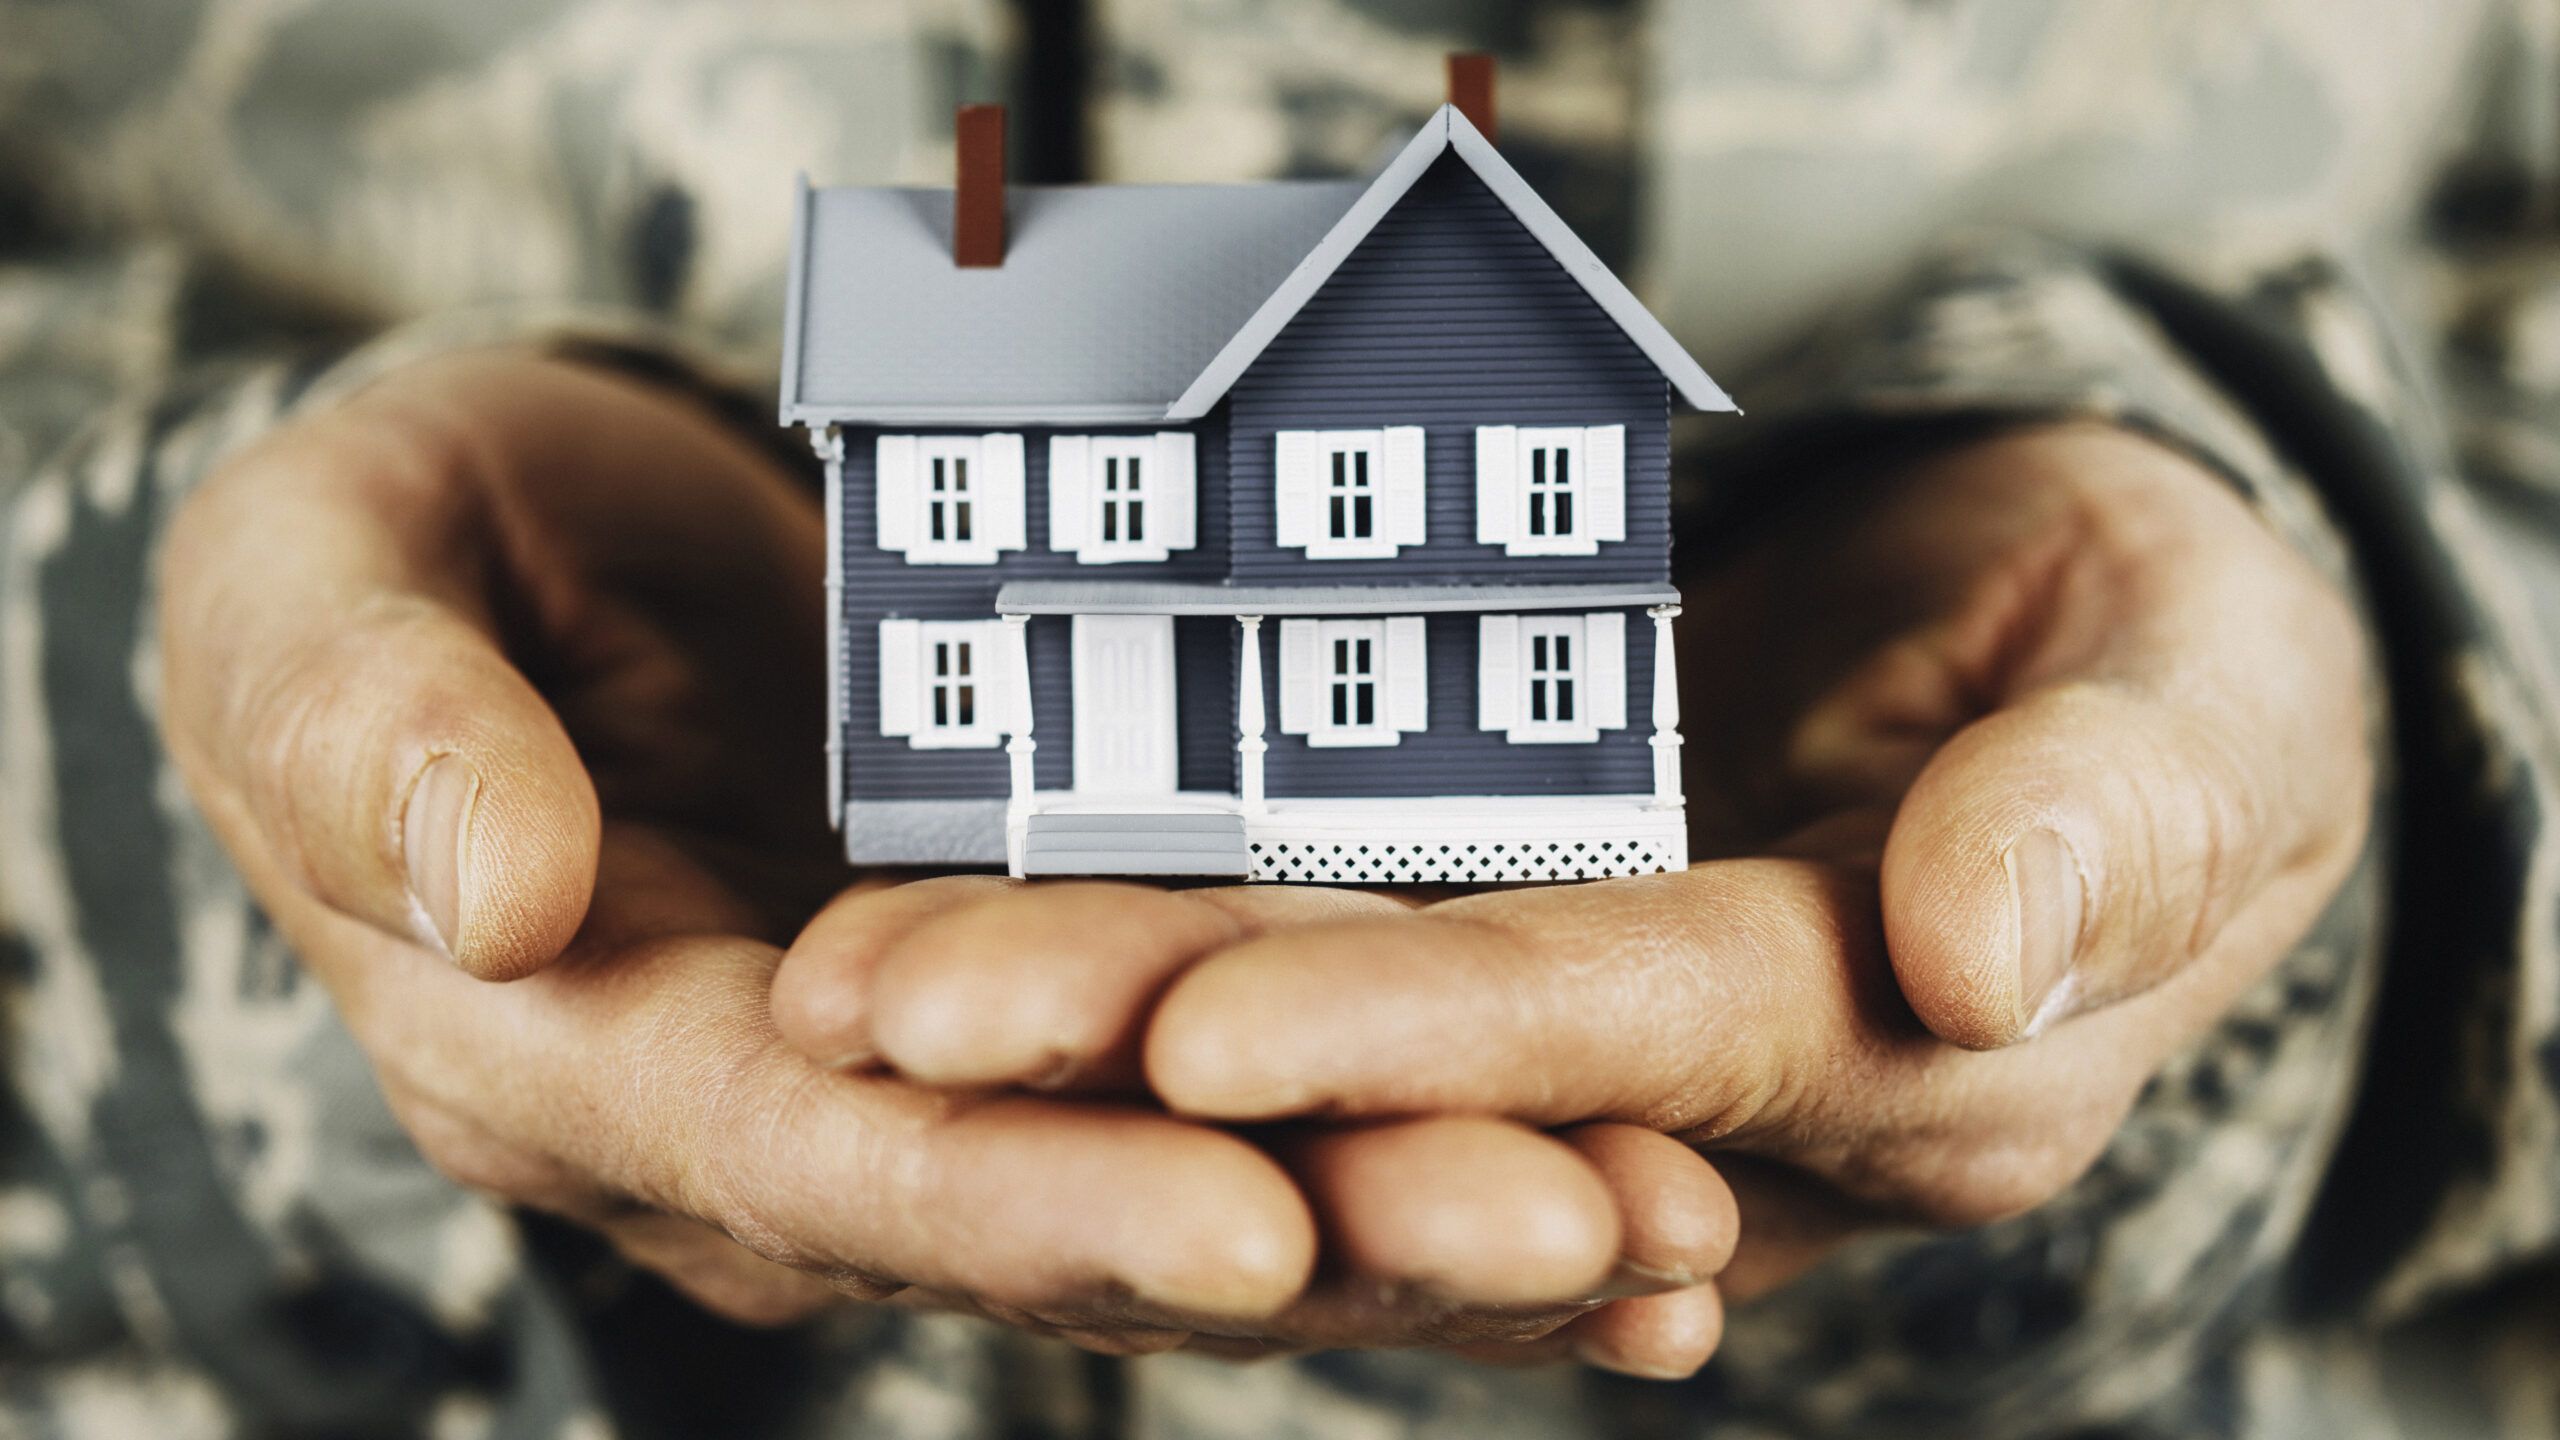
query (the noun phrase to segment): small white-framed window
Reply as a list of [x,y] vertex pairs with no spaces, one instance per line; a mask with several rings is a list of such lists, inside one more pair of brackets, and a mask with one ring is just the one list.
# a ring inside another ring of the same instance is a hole
[[1511,732],[1513,740],[1528,742],[1545,740],[1573,742],[1597,739],[1584,677],[1587,660],[1586,625],[1581,616],[1532,616],[1521,619],[1520,633],[1521,708]]
[[980,511],[979,442],[973,437],[930,437],[918,441],[918,461],[921,483],[919,529],[911,555],[992,552],[992,545],[984,543]]
[[1593,555],[1602,543],[1626,540],[1626,435],[1624,426],[1540,427],[1482,426],[1476,431],[1477,540],[1516,555]]
[[1505,732],[1510,742],[1524,744],[1573,744],[1597,742],[1602,731],[1626,729],[1628,657],[1626,616],[1616,611],[1582,614],[1487,615],[1479,618],[1479,729]]
[[1394,745],[1397,734],[1387,715],[1385,633],[1383,620],[1319,622],[1317,631],[1320,685],[1316,722],[1309,733],[1309,744],[1319,746]]
[[917,564],[993,565],[1000,551],[1025,549],[1023,438],[1010,434],[881,435],[876,440],[874,476],[878,545]]
[[1050,439],[1048,458],[1049,545],[1055,552],[1074,555],[1082,565],[1162,561],[1197,544],[1197,444],[1189,431],[1133,435],[1056,435]]
[[1595,548],[1588,526],[1589,507],[1584,498],[1585,480],[1583,432],[1580,428],[1520,427],[1518,447],[1519,513],[1513,554],[1576,554]]
[[1281,731],[1305,736],[1310,747],[1391,746],[1404,734],[1428,729],[1429,677],[1426,622],[1419,616],[1378,619],[1284,620],[1280,627]]
[[1151,497],[1156,447],[1152,437],[1096,437],[1093,442],[1091,495],[1094,511],[1082,554],[1099,561],[1115,558],[1163,558],[1165,551],[1159,533],[1161,516],[1152,514]]
[[1384,559],[1394,557],[1402,547],[1424,544],[1426,521],[1425,434],[1421,427],[1402,426],[1374,429],[1277,432],[1275,438],[1274,539],[1279,546],[1303,549],[1310,560]]
[[1006,682],[999,659],[1001,622],[887,620],[879,624],[881,733],[904,738],[916,749],[992,748],[1000,743],[1004,728]]

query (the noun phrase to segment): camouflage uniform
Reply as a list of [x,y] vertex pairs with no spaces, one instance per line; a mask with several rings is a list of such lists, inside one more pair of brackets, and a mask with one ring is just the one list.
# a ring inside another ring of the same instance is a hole
[[[2439,1436],[2560,1434],[2560,850],[2551,634],[2560,603],[2560,15],[2554,0],[1863,0],[1694,3],[1206,0],[832,5],[819,0],[0,0],[0,945],[9,1085],[0,1088],[0,1436],[1502,1435]],[[1736,523],[1815,448],[1991,419],[2101,413],[2189,447],[2361,598],[2380,662],[2387,791],[2374,846],[2316,932],[2208,1038],[2171,1062],[2089,1178],[2039,1213],[1973,1234],[1874,1237],[1736,1320],[1718,1363],[1682,1387],[1374,1353],[1241,1368],[1181,1356],[1106,1362],[973,1323],[862,1311],[777,1336],[715,1324],[566,1227],[503,1212],[426,1170],[388,1115],[355,1046],[249,901],[154,744],[150,564],[158,529],[214,456],[394,363],[485,337],[609,329],[750,371],[771,365],[789,177],[936,180],[953,100],[1013,92],[1032,146],[1113,179],[1359,171],[1438,99],[1440,52],[1464,45],[1503,56],[1505,151],[1753,407],[1752,419],[1695,437],[1693,523]],[[1058,56],[1024,49],[1082,39],[1087,103],[1062,109]]]

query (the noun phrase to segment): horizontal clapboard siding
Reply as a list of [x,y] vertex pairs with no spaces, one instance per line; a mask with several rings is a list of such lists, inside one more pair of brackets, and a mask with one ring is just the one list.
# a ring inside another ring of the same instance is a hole
[[[1628,612],[1627,729],[1605,732],[1591,744],[1515,745],[1502,733],[1477,729],[1477,617],[1469,613],[1427,616],[1430,729],[1405,735],[1393,747],[1311,748],[1303,737],[1279,732],[1275,697],[1265,762],[1266,790],[1273,798],[1643,793],[1652,790],[1651,729],[1653,625],[1642,611]],[[1264,645],[1266,693],[1279,695],[1277,645]]]
[[[1230,390],[1227,415],[1234,579],[1247,584],[1514,581],[1668,581],[1669,543],[1668,386],[1648,359],[1461,161],[1444,156],[1379,224]],[[1381,427],[1418,424],[1426,429],[1427,544],[1387,560],[1311,560],[1274,542],[1274,435],[1278,430]],[[1627,538],[1587,557],[1515,557],[1475,541],[1474,430],[1481,424],[1613,424],[1626,425]]]
[[[1190,428],[1198,435],[1198,547],[1152,565],[1092,566],[1047,549],[1048,439],[1057,430],[1034,427],[975,427],[960,434],[1003,428],[1026,436],[1026,547],[989,566],[916,565],[875,547],[875,430],[847,430],[842,485],[842,577],[845,794],[855,799],[992,798],[1009,794],[1009,758],[1000,750],[918,750],[878,732],[877,622],[884,618],[991,619],[999,585],[1012,579],[1131,577],[1201,580],[1225,575],[1227,519],[1222,415],[1214,415]],[[1229,620],[1185,621],[1176,624],[1181,784],[1224,790],[1231,786],[1234,661]],[[1072,781],[1071,621],[1062,617],[1034,619],[1028,633],[1035,711],[1035,781],[1041,789],[1067,788]],[[1217,744],[1196,742],[1208,724],[1194,713],[1203,704],[1224,715]],[[1153,426],[1070,429],[1073,434],[1152,434]]]

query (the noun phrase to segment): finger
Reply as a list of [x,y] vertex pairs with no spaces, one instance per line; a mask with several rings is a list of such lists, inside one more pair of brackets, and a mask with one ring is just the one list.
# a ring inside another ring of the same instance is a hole
[[1733,1193],[1713,1166],[1690,1147],[1654,1131],[1630,1125],[1596,1124],[1569,1129],[1558,1137],[1586,1160],[1611,1190],[1622,1225],[1621,1250],[1609,1288],[1636,1295],[1691,1286],[1718,1274],[1732,1257],[1740,1225]]
[[1443,1117],[1305,1132],[1276,1146],[1303,1186],[1324,1237],[1327,1256],[1350,1276],[1382,1286],[1386,1295],[1409,1289],[1456,1305],[1524,1306],[1584,1299],[1606,1284],[1618,1259],[1622,1230],[1614,1197],[1596,1170],[1570,1147],[1524,1127],[1486,1117]]
[[939,916],[965,909],[1013,889],[1011,882],[987,876],[952,876],[905,883],[869,883],[847,890],[821,910],[792,943],[776,973],[770,999],[771,1015],[781,1037],[804,1057],[826,1069],[839,1070],[870,1064],[880,1057],[872,1023],[873,977],[883,956],[907,935]]
[[2077,514],[2078,538],[2041,601],[2045,613],[1991,682],[1993,712],[1960,730],[1928,759],[1898,810],[1882,865],[1886,936],[1903,995],[1940,1036],[1977,1049],[2013,1043],[2066,1017],[2146,991],[2207,954],[2238,917],[2292,934],[2308,923],[2353,858],[2370,789],[2356,625],[2343,599],[2195,467],[2162,452],[2131,462],[2148,488],[2133,498],[2104,487]]
[[1811,862],[1756,860],[1700,865],[1682,874],[1474,896],[1402,917],[1290,928],[1240,943],[1185,971],[1160,1001],[1146,1039],[1146,1071],[1156,1093],[1180,1112],[1226,1120],[1490,1111],[1545,1125],[1607,1117],[1669,1131],[1734,1134],[1778,1116],[1807,1095],[1858,1079],[1861,1064],[1914,1036],[1881,959],[1871,882]]
[[1147,1009],[1173,975],[1211,951],[1273,926],[1403,909],[1394,900],[1350,891],[1284,888],[1262,891],[1167,891],[1134,885],[1087,883],[1016,888],[979,896],[976,903],[944,909],[887,942],[872,979],[871,1028],[881,1056],[897,1071],[919,1082],[950,1086],[1021,1084],[1049,1090],[1128,1088],[1139,1082],[1137,1043]]
[[234,461],[186,510],[170,542],[162,613],[170,742],[229,839],[262,846],[294,881],[333,909],[437,950],[486,979],[518,976],[552,958],[574,931],[590,899],[597,850],[598,804],[575,749],[550,709],[506,656],[467,591],[486,583],[485,558],[474,551],[462,482],[426,455],[386,455],[329,430],[293,432]]
[[1724,1303],[1716,1285],[1702,1284],[1661,1294],[1620,1300],[1574,1321],[1549,1339],[1585,1363],[1610,1371],[1643,1379],[1672,1380],[1687,1379],[1706,1364],[1723,1338]]
[[737,1324],[773,1328],[797,1323],[846,1303],[846,1297],[820,1279],[757,1255],[715,1230],[685,1217],[645,1212],[588,1219],[631,1262],[659,1276],[699,1306]]

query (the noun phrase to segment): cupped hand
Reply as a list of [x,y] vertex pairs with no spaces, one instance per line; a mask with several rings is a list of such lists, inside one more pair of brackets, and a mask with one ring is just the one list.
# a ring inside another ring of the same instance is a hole
[[810,1053],[865,1056],[920,1082],[1111,1088],[1141,1079],[1176,1112],[1237,1123],[1495,1113],[1534,1125],[1633,1124],[1715,1148],[1742,1198],[1743,1241],[1723,1289],[1744,1296],[1784,1280],[1859,1228],[1879,1223],[1979,1224],[2033,1208],[2068,1186],[2104,1147],[2149,1075],[2226,1011],[2306,930],[2359,853],[2371,790],[2361,639],[2344,598],[2262,525],[2220,479],[2162,445],[2105,427],[2073,426],[2010,434],[1830,489],[1727,564],[1688,583],[1682,649],[1693,825],[1707,859],[1683,874],[1478,894],[1417,907],[1336,892],[1182,892],[1067,885],[952,903],[886,945],[796,947],[777,980],[782,1031]]
[[[1491,1117],[1249,1140],[1127,1103],[945,1092],[893,1077],[830,1074],[778,1039],[767,1004],[780,948],[844,879],[821,813],[823,522],[811,491],[685,395],[603,370],[524,354],[433,361],[392,375],[236,455],[188,502],[169,541],[161,595],[164,731],[194,796],[267,912],[334,998],[423,1154],[467,1185],[583,1220],[705,1304],[740,1319],[782,1321],[850,1296],[974,1312],[1111,1351],[1160,1348],[1202,1333],[1229,1347],[1484,1341],[1520,1355],[1558,1340],[1661,1266],[1713,1268],[1731,1245],[1731,1201],[1711,1169],[1657,1135],[1602,1125],[1557,1140]],[[894,911],[931,888],[867,881],[852,893]],[[1321,1222],[1328,1283],[1312,1293]]]

